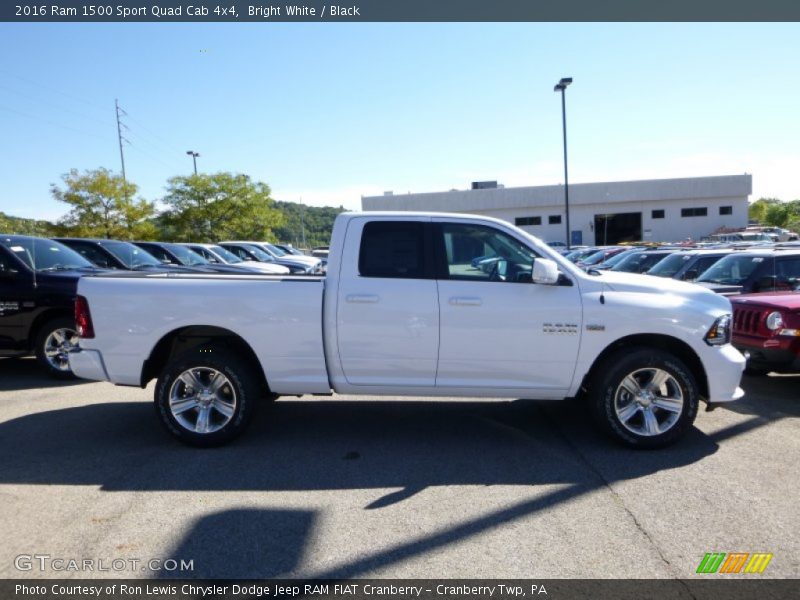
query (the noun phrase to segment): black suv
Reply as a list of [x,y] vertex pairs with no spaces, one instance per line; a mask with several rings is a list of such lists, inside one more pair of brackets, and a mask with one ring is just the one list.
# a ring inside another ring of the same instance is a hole
[[21,356],[35,354],[40,363],[51,376],[64,377],[72,376],[67,354],[78,341],[74,321],[74,304],[78,280],[82,275],[101,271],[80,255],[61,243],[47,239],[17,235],[0,235],[0,356]]
[[800,250],[777,249],[745,250],[732,254],[721,259],[702,274],[695,282],[718,293],[728,295],[777,291],[789,291],[797,289],[800,285]]

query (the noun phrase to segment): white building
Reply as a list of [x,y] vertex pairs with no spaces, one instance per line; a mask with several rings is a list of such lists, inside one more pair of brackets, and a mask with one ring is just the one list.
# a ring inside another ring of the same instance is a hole
[[[612,244],[622,241],[679,241],[688,238],[698,240],[722,227],[731,228],[745,227],[748,222],[748,197],[752,192],[752,176],[742,175],[577,184],[569,184],[570,227],[572,244]],[[472,189],[398,195],[388,192],[381,196],[362,197],[362,210],[396,210],[471,213],[496,217],[512,223],[549,242],[566,242],[564,185],[505,188],[493,182],[476,182]]]

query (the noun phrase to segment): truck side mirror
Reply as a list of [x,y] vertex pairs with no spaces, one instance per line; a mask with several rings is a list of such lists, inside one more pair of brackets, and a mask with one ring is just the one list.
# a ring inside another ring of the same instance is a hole
[[533,263],[532,274],[532,279],[534,283],[545,285],[556,285],[559,278],[559,274],[558,267],[555,261],[548,259],[540,258],[536,258]]
[[683,279],[683,280],[688,281],[692,281],[696,280],[699,276],[699,273],[697,269],[691,269],[684,274]]

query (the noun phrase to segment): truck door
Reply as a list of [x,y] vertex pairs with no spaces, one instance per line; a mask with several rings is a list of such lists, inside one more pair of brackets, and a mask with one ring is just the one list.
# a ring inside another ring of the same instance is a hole
[[420,217],[371,221],[367,218],[350,220],[340,268],[336,315],[338,353],[345,378],[351,385],[410,386],[434,386],[439,338],[439,311],[436,281],[434,277],[429,219]]
[[4,248],[0,245],[0,352],[22,350],[26,349],[28,334],[34,306],[34,293],[32,281],[32,274],[26,269],[14,258],[8,255]]
[[439,249],[440,346],[436,387],[505,388],[523,388],[557,393],[570,387],[579,346],[582,323],[581,297],[577,285],[539,285],[532,282],[531,271],[536,252],[511,234],[490,226],[443,220],[434,223],[435,239]]

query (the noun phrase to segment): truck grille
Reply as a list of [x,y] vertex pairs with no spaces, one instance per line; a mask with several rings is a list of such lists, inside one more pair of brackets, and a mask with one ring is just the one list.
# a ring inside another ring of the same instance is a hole
[[735,333],[746,334],[754,334],[758,333],[759,325],[763,311],[759,309],[746,309],[738,307],[734,309],[733,321],[733,329]]

